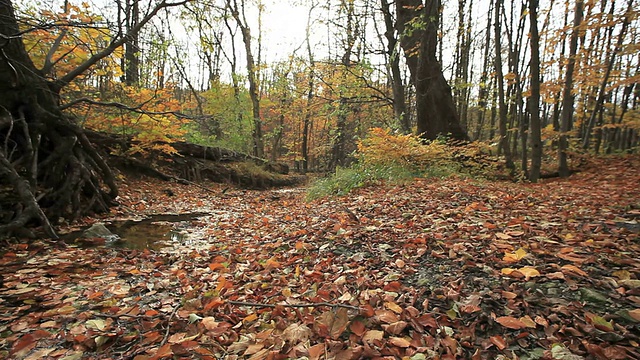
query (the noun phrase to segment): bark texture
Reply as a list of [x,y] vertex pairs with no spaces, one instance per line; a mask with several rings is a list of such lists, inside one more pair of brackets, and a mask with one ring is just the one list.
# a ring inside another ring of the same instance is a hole
[[428,0],[424,3],[420,0],[398,0],[396,3],[397,23],[398,30],[401,35],[400,42],[404,52],[411,75],[412,82],[416,90],[416,105],[417,133],[424,138],[432,140],[441,135],[449,134],[453,139],[468,140],[468,136],[461,125],[452,96],[452,91],[443,74],[441,65],[436,56],[438,40],[438,22],[441,4],[439,0]]

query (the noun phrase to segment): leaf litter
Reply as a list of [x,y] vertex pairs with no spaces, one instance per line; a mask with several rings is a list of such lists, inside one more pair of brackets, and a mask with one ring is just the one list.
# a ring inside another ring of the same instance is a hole
[[640,206],[638,159],[631,158],[600,164],[599,169],[537,184],[490,183],[461,179],[419,179],[404,185],[378,185],[342,197],[305,202],[302,188],[259,192],[233,190],[217,196],[184,186],[175,185],[175,199],[162,194],[162,184],[147,180],[129,180],[120,206],[112,216],[123,217],[156,212],[204,211],[210,213],[191,222],[187,239],[156,251],[99,247],[85,249],[47,241],[7,245],[0,262],[3,285],[0,289],[0,357],[20,359],[157,359],[188,358],[211,359],[361,359],[638,359],[640,338],[640,243],[636,225]]

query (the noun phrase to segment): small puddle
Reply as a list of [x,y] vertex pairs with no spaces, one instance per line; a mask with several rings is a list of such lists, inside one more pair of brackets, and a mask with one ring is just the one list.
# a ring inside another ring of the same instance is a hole
[[187,214],[163,214],[151,216],[142,220],[131,220],[113,221],[104,224],[108,230],[117,235],[120,239],[117,241],[109,241],[105,243],[95,242],[90,239],[83,239],[82,235],[86,228],[81,230],[72,232],[63,236],[64,241],[69,244],[73,244],[83,247],[108,246],[110,247],[142,250],[146,249],[157,250],[176,244],[180,244],[186,240],[188,236],[188,229],[195,227],[191,223],[191,221],[207,215],[206,213],[191,213]]

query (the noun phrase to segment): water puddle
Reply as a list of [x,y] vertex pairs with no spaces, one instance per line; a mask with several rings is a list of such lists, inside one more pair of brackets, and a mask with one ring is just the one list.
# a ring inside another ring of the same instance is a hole
[[66,243],[84,247],[107,246],[111,247],[144,250],[145,249],[156,250],[175,245],[179,245],[188,240],[190,229],[198,226],[192,222],[198,222],[199,218],[208,215],[205,213],[191,213],[187,214],[166,214],[156,215],[139,220],[115,220],[105,224],[106,228],[117,236],[118,240],[114,241],[104,241],[104,239],[94,238],[87,239],[82,237],[84,229],[72,232],[62,236]]

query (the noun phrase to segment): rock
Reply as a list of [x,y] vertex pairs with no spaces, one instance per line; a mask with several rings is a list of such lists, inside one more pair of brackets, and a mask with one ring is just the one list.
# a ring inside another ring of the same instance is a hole
[[102,238],[108,241],[115,241],[119,240],[119,236],[109,231],[103,223],[96,223],[88,229],[84,231],[82,237],[85,238]]

